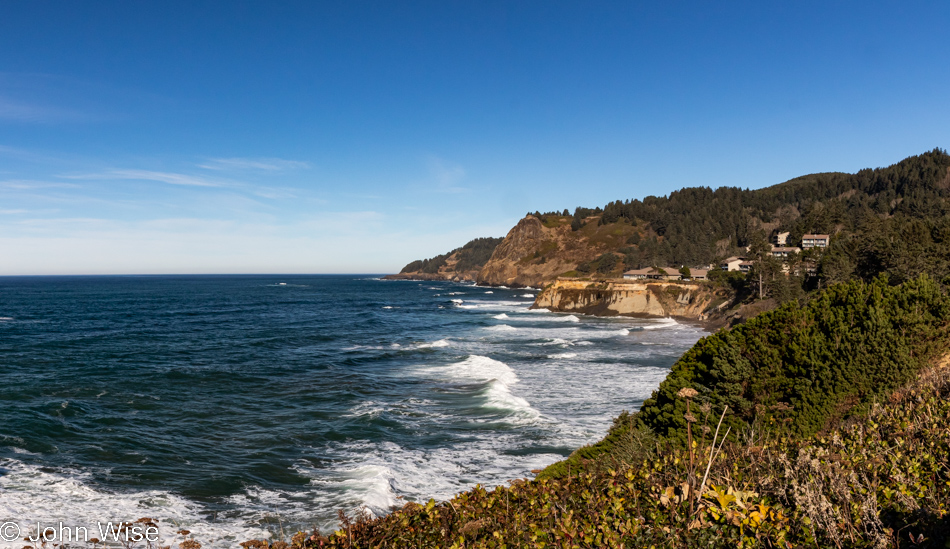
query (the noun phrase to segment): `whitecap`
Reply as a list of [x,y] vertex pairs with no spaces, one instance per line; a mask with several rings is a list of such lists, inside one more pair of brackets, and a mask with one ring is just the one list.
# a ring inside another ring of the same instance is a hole
[[[231,547],[244,540],[270,538],[272,533],[256,525],[257,516],[221,517],[212,523],[207,520],[208,510],[201,505],[173,493],[160,490],[109,492],[94,488],[85,483],[91,475],[75,471],[52,472],[11,459],[1,459],[0,466],[6,473],[0,477],[0,490],[3,494],[2,514],[15,519],[24,534],[28,532],[31,524],[55,524],[61,521],[73,528],[85,527],[90,535],[96,532],[99,521],[110,520],[135,520],[139,517],[151,517],[158,519],[159,531],[163,543],[175,545],[184,540],[174,532],[183,528],[189,530],[208,547],[220,548]],[[14,548],[13,544],[0,542],[0,548]],[[14,547],[22,547],[22,541]]]
[[436,369],[454,378],[482,381],[497,380],[507,385],[518,383],[518,378],[512,369],[506,363],[480,355],[470,355],[462,361]]
[[462,304],[464,301],[462,299],[454,298],[450,300],[453,301],[451,302],[458,304]]
[[393,307],[391,306],[384,306],[381,308],[386,309],[393,309]]
[[569,352],[567,353],[561,353],[547,356],[549,357],[547,358],[556,359],[566,359],[575,358],[578,356],[577,353],[573,353]]
[[424,343],[417,346],[420,348],[441,348],[448,347],[451,343],[446,339],[442,339],[429,343]]
[[543,346],[552,345],[570,346],[574,344],[572,342],[562,338],[550,338],[546,341],[539,343],[534,343],[530,345],[545,345]]
[[461,361],[444,367],[428,369],[423,371],[430,373],[439,373],[458,380],[465,380],[487,382],[484,388],[480,390],[480,396],[483,400],[482,404],[484,408],[506,411],[508,415],[505,422],[522,423],[528,423],[535,422],[540,416],[540,412],[531,407],[525,399],[512,394],[511,389],[519,380],[514,371],[506,363],[480,355],[471,355]]
[[493,326],[486,328],[487,330],[492,331],[506,332],[517,331],[518,329],[514,327],[504,324]]
[[493,294],[493,291],[485,291],[487,292],[483,292],[486,294]]
[[503,313],[493,316],[494,319],[502,320],[510,318],[509,317],[507,314]]
[[675,319],[669,318],[662,318],[655,322],[641,327],[641,330],[650,330],[666,328],[678,325],[679,324]]
[[511,393],[509,385],[498,380],[491,380],[488,385],[484,393],[485,399],[484,408],[497,409],[508,412],[516,417],[515,423],[531,423],[535,421],[540,417],[540,413],[531,406],[528,401]]
[[552,315],[547,317],[537,318],[532,319],[532,321],[539,321],[562,322],[571,322],[573,323],[581,321],[577,316],[573,315],[569,315],[565,316],[559,314],[557,315]]
[[394,476],[392,470],[387,467],[375,465],[366,465],[343,471],[346,478],[342,483],[345,490],[360,492],[363,503],[373,515],[377,517],[388,513],[392,507],[398,505],[399,501],[394,490]]
[[525,298],[529,298],[534,299],[536,295],[532,294],[523,294],[519,297]]

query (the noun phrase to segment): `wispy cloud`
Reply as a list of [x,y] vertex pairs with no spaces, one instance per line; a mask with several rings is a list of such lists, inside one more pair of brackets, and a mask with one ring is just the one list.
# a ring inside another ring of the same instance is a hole
[[0,119],[19,122],[38,123],[47,123],[81,121],[88,117],[77,111],[16,101],[0,96]]
[[27,213],[28,211],[29,210],[21,209],[0,209],[0,215],[13,215]]
[[70,183],[15,179],[0,181],[0,189],[23,190],[30,190],[54,188],[77,188],[81,185]]
[[427,161],[429,171],[436,184],[436,191],[443,193],[463,193],[471,190],[458,184],[467,176],[465,170],[459,165],[450,163],[438,157],[430,157]]
[[201,187],[225,187],[230,186],[227,182],[219,181],[197,176],[172,172],[165,172],[146,170],[113,170],[106,172],[89,174],[67,175],[60,176],[69,179],[94,180],[128,180],[155,181],[173,185]]
[[198,166],[205,169],[212,170],[230,170],[234,171],[243,170],[250,170],[274,172],[307,169],[311,166],[306,162],[276,158],[236,158],[213,158]]

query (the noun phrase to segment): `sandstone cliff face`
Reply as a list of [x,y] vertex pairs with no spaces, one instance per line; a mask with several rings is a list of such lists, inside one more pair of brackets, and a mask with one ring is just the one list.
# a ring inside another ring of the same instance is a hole
[[533,308],[544,308],[558,312],[573,312],[603,316],[625,315],[630,316],[675,317],[704,321],[720,304],[724,305],[728,302],[725,295],[699,284],[665,282],[585,281],[560,279],[546,287],[536,298]]
[[637,230],[629,225],[600,226],[596,223],[590,223],[579,231],[572,231],[570,225],[571,217],[552,217],[545,223],[530,214],[520,221],[508,234],[478,274],[477,283],[488,285],[503,285],[511,287],[528,286],[539,287],[554,280],[560,275],[576,268],[579,263],[590,261],[604,253],[614,251],[622,247],[625,240]]

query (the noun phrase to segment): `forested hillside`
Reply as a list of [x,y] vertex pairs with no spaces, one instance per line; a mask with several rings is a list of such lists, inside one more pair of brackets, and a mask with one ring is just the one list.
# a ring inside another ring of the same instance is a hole
[[[823,274],[836,279],[846,278],[851,271],[866,274],[900,267],[897,256],[933,255],[950,234],[947,200],[950,196],[950,156],[944,150],[936,149],[885,168],[860,170],[857,174],[825,173],[803,176],[784,183],[758,190],[746,190],[730,187],[692,187],[673,192],[668,196],[611,202],[602,208],[576,208],[571,228],[578,230],[587,223],[609,224],[619,222],[640,227],[641,235],[630,242],[630,249],[623,250],[627,263],[693,265],[708,264],[730,252],[749,246],[757,239],[779,231],[789,231],[789,243],[799,244],[804,233],[838,234],[840,245],[822,260]],[[924,240],[918,245],[888,245],[883,242],[902,237]],[[861,245],[843,243],[858,237]],[[564,215],[554,212],[539,217]]]
[[387,279],[461,280],[474,281],[477,274],[492,255],[493,252],[503,238],[476,238],[475,239],[447,253],[426,259],[412,261],[403,268],[398,275],[386,275]]
[[744,255],[756,259],[768,259],[768,238],[779,232],[789,232],[788,245],[798,246],[804,233],[831,234],[831,246],[822,253],[806,251],[791,258],[792,277],[776,276],[782,266],[761,260],[754,275],[764,281],[756,293],[783,301],[801,296],[801,292],[856,277],[869,280],[884,272],[896,283],[924,272],[941,281],[950,266],[950,157],[945,150],[935,149],[884,168],[864,169],[855,174],[823,173],[804,176],[763,189],[688,187],[664,196],[614,201],[601,207],[528,214],[526,221],[536,217],[541,223],[529,224],[522,220],[505,239],[477,239],[449,253],[408,264],[401,272],[425,274],[480,270],[477,279],[480,283],[539,286],[559,276],[617,277],[627,269],[655,266],[705,267],[731,255]]

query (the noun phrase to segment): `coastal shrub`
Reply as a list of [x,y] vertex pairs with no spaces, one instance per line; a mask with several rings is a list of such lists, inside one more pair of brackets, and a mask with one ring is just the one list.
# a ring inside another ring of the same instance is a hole
[[[404,547],[499,548],[692,547],[852,547],[857,548],[944,547],[950,536],[950,361],[946,355],[950,304],[935,282],[924,276],[895,287],[882,277],[870,283],[856,281],[827,288],[805,307],[788,304],[741,325],[705,338],[679,360],[662,386],[637,414],[620,414],[604,440],[576,451],[570,459],[548,468],[534,480],[518,480],[490,490],[478,486],[445,502],[409,503],[384,517],[341,515],[341,528],[329,536],[298,533],[291,541],[291,549]],[[249,549],[285,549],[289,546],[256,541],[244,545]],[[689,445],[682,440],[687,423]]]
[[290,543],[254,541],[241,544],[248,549],[379,548],[564,548],[641,547],[672,548],[697,547],[730,548],[848,547],[853,548],[943,548],[950,537],[950,371],[945,362],[891,394],[885,403],[874,405],[862,419],[838,426],[821,437],[805,439],[783,437],[764,433],[729,443],[712,452],[711,436],[696,446],[692,455],[687,448],[656,440],[651,442],[659,451],[641,455],[636,465],[593,469],[556,479],[514,480],[509,485],[488,489],[478,486],[445,502],[409,503],[384,517],[372,518],[363,513],[341,519],[341,529],[324,538],[319,532],[295,534]]
[[863,409],[874,399],[912,379],[925,362],[936,353],[945,350],[950,316],[950,301],[931,278],[926,276],[892,287],[883,276],[869,283],[858,281],[837,284],[819,293],[805,307],[792,302],[760,315],[739,326],[703,338],[673,365],[671,372],[637,414],[637,420],[662,437],[685,442],[686,429],[686,403],[676,395],[684,386],[697,390],[701,401],[720,411],[727,405],[731,411],[726,424],[737,435],[756,425],[767,424],[780,431],[801,436],[811,436],[836,419]]

